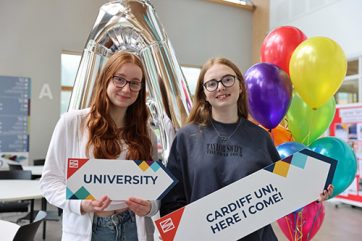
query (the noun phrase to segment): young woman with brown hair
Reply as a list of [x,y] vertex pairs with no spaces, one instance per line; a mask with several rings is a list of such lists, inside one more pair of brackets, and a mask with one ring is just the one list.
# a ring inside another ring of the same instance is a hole
[[41,189],[44,196],[50,203],[63,209],[63,227],[62,240],[67,241],[83,240],[94,241],[113,240],[144,241],[153,240],[154,227],[150,217],[158,212],[158,202],[131,197],[125,201],[112,201],[105,195],[99,200],[66,200],[66,161],[68,157],[107,159],[134,160],[157,160],[157,144],[156,137],[148,125],[149,114],[146,105],[145,75],[143,66],[139,58],[132,54],[124,52],[118,52],[109,58],[96,81],[94,93],[90,108],[70,112],[63,115],[56,126],[49,147],[41,180]]
[[[167,168],[179,181],[176,185],[161,201],[161,217],[226,186],[279,160],[279,155],[268,133],[248,120],[247,95],[244,79],[238,67],[228,59],[222,58],[213,58],[203,65],[198,79],[193,107],[188,119],[188,125],[178,130],[170,151]],[[246,241],[276,241],[277,239],[270,224],[260,229],[239,240]],[[327,197],[333,190],[328,193],[324,193]]]

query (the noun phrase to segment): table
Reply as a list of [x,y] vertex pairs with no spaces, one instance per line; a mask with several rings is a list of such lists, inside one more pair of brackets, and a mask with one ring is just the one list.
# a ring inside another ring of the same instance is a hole
[[12,180],[0,180],[0,201],[14,201],[18,200],[37,199],[41,199],[42,197],[40,190],[39,181],[40,180],[19,180],[16,179]]
[[39,180],[21,180],[14,179],[10,180],[0,180],[0,201],[15,201],[19,200],[36,199],[40,199],[44,196],[41,195],[39,184]]
[[43,197],[41,193],[39,184],[39,180],[24,180],[13,179],[9,180],[0,180],[0,201],[10,201],[27,200],[31,200],[30,217],[30,222],[32,222],[34,217],[34,199],[42,199],[42,196]]
[[42,175],[42,171],[44,167],[45,166],[23,166],[24,171],[25,170],[29,170],[31,171],[33,176],[40,176]]
[[[11,180],[0,180],[0,201],[9,201],[26,200],[30,199],[32,201],[30,213],[30,222],[32,222],[34,217],[34,199],[42,199],[41,204],[41,209],[47,212],[47,202],[45,198],[41,195],[39,180],[21,180],[13,179]],[[45,234],[46,220],[43,223],[43,239],[45,239]]]

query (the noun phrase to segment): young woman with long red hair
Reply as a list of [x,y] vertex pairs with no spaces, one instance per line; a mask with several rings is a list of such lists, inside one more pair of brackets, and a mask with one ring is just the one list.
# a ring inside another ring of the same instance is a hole
[[78,240],[87,241],[119,240],[136,241],[146,241],[153,240],[154,227],[150,217],[157,213],[159,206],[157,202],[132,197],[125,201],[112,201],[105,195],[99,200],[66,200],[66,161],[68,157],[131,160],[147,160],[152,159],[157,160],[157,144],[156,137],[148,125],[149,116],[146,105],[145,75],[143,66],[139,58],[131,53],[119,52],[111,56],[96,80],[94,93],[90,108],[70,112],[63,115],[56,126],[49,147],[41,180],[41,191],[48,202],[63,209],[63,222],[62,241],[74,241]]

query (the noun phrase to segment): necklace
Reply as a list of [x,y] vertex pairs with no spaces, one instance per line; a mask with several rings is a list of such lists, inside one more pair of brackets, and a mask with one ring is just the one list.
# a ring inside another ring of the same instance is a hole
[[241,123],[240,119],[238,124],[231,134],[228,136],[221,135],[215,126],[213,122],[212,120],[211,123],[219,138],[222,143],[225,143],[226,142],[235,134],[239,127]]

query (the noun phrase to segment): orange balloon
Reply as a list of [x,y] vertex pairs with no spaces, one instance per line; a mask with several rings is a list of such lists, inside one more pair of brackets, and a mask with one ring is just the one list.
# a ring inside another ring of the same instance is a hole
[[273,141],[275,146],[277,146],[281,144],[286,142],[290,142],[294,141],[294,139],[290,130],[287,128],[288,122],[286,119],[283,119],[278,126],[272,129],[271,131],[263,126],[250,116],[248,116],[248,120],[259,126],[265,130],[269,133]]
[[288,142],[294,141],[291,131],[279,124],[279,125],[270,132],[269,133],[271,136],[273,140],[275,146],[277,146],[283,143]]

